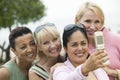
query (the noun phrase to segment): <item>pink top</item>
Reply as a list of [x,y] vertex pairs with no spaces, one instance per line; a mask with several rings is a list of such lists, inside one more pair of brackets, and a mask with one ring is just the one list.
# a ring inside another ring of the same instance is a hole
[[[86,80],[87,76],[84,76],[81,72],[81,65],[80,65],[76,68],[72,65],[70,61],[67,59],[68,60],[64,62],[65,65],[64,66],[60,66],[56,68],[53,74],[53,80]],[[98,80],[109,80],[109,79],[106,73],[103,69],[100,68],[98,69],[94,71],[93,71]]]
[[[105,49],[108,54],[109,59],[110,63],[109,67],[112,69],[120,69],[120,36],[116,34],[111,33],[107,28],[105,28],[103,29],[104,39],[105,45]],[[92,53],[95,49],[92,45],[91,45],[89,43],[89,51],[91,55]],[[110,78],[110,80],[115,80],[115,78],[111,76],[109,76]]]

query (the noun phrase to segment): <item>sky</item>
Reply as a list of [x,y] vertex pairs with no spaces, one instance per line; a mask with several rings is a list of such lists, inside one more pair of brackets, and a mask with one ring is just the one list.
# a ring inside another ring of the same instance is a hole
[[[105,26],[109,28],[110,28],[113,33],[117,33],[120,29],[119,26],[120,28],[120,19],[119,21],[120,15],[120,11],[119,7],[120,0],[42,0],[43,3],[46,7],[46,16],[44,17],[40,20],[34,23],[23,24],[26,26],[30,26],[29,27],[33,32],[35,29],[40,23],[45,22],[52,22],[56,25],[58,29],[62,36],[62,32],[65,25],[69,24],[74,23],[74,18],[77,11],[82,3],[86,1],[92,1],[98,4],[102,9],[104,13],[105,17]],[[8,29],[1,29],[0,32],[0,44],[4,42],[6,39],[7,43],[8,41],[9,30]]]

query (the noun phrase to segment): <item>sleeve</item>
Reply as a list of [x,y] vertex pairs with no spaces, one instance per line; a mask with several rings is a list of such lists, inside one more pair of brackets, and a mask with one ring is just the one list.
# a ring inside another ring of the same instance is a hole
[[81,71],[81,66],[79,66],[74,70],[73,71],[68,68],[66,67],[68,66],[63,66],[56,68],[53,74],[53,80],[79,80],[77,79],[82,80],[86,80],[86,76],[83,75]]
[[96,76],[98,80],[109,80],[109,78],[107,74],[102,68],[99,68],[93,71]]

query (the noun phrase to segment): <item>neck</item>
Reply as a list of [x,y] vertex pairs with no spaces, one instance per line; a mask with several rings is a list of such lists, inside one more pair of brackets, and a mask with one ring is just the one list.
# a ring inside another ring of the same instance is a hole
[[56,65],[56,63],[58,59],[56,58],[52,59],[54,58],[50,58],[46,57],[47,58],[43,57],[45,58],[40,58],[39,61],[39,65],[40,65],[46,70],[49,72],[50,72],[51,65],[52,67],[55,63]]
[[91,44],[94,48],[95,46],[95,44],[94,37],[89,37],[89,44]]
[[15,58],[15,62],[18,66],[22,73],[23,72],[27,77],[28,73],[28,72],[30,68],[32,65],[33,64],[28,62],[22,61],[21,61],[17,58]]

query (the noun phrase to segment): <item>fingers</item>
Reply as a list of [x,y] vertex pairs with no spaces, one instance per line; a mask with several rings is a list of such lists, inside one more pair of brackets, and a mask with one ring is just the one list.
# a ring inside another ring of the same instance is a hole
[[85,65],[83,66],[87,69],[88,73],[90,71],[96,70],[94,69],[105,67],[107,65],[103,64],[109,59],[107,55],[108,54],[103,51],[105,50],[98,50],[96,51],[91,55],[90,56],[83,65]]
[[102,50],[100,50],[96,51],[96,54],[95,54],[99,64],[102,66],[100,67],[108,66],[109,64],[108,59],[109,61],[109,59],[106,52]]
[[107,56],[107,53],[104,52],[104,50],[98,50],[94,52],[93,55],[94,56],[99,59],[103,58]]
[[90,59],[91,58],[90,60],[95,63],[93,65],[97,68],[103,67],[107,65],[103,64],[109,59],[107,55],[108,54],[103,51],[105,50],[97,50],[91,55]]
[[104,50],[96,50],[93,54],[96,56],[101,55],[99,54],[104,53]]

